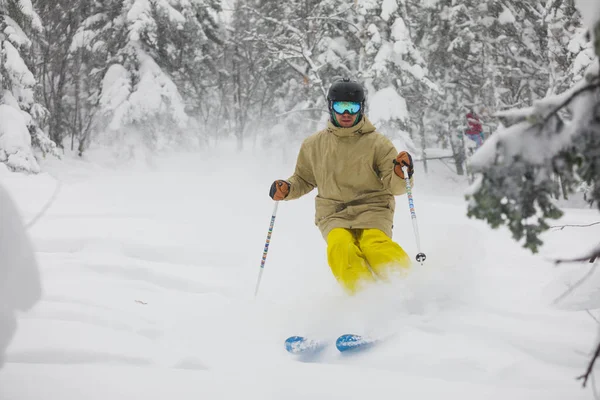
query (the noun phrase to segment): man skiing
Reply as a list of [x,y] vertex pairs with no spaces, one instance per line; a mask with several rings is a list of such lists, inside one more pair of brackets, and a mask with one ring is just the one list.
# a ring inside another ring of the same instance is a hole
[[334,276],[348,293],[354,294],[367,282],[384,279],[391,273],[407,271],[411,265],[410,259],[404,250],[391,239],[395,206],[395,195],[406,194],[406,183],[402,167],[406,165],[412,185],[413,163],[410,154],[404,151],[398,153],[391,141],[377,131],[364,113],[365,95],[363,86],[346,78],[332,83],[327,95],[330,117],[327,128],[307,138],[300,149],[294,174],[288,180],[275,180],[271,186],[269,196],[276,201],[297,199],[317,188],[315,221],[327,243],[327,253],[328,263]]

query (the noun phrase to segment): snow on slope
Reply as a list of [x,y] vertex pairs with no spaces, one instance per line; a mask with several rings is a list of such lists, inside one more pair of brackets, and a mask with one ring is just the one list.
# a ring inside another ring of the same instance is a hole
[[[468,185],[434,162],[430,167],[437,176],[416,176],[415,203],[427,262],[404,281],[378,286],[350,300],[340,292],[325,262],[325,245],[313,222],[313,195],[280,206],[258,300],[252,298],[272,205],[266,194],[272,179],[288,177],[293,165],[253,155],[228,160],[220,152],[164,159],[152,170],[115,171],[79,162],[75,171],[59,163],[44,166],[62,181],[62,190],[46,216],[31,231],[43,276],[43,300],[29,313],[21,315],[19,329],[9,349],[5,368],[0,371],[0,399],[202,399],[366,399],[428,398],[507,399],[590,399],[592,394],[573,379],[584,371],[594,342],[597,323],[582,310],[593,305],[593,296],[581,291],[555,308],[549,304],[590,266],[554,268],[541,257],[532,256],[513,243],[506,231],[491,231],[483,223],[467,219],[461,192]],[[283,351],[283,342],[288,335],[305,334],[331,339],[344,332],[394,334],[388,342],[368,353],[344,357],[330,350],[314,363],[299,363]],[[25,220],[30,220],[53,193],[56,181],[49,173],[26,178],[13,174],[0,177],[20,204]],[[567,228],[547,233],[546,254],[572,255],[592,244],[599,231]],[[414,256],[416,250],[405,197],[398,197],[394,238]],[[578,223],[598,219],[596,211],[572,210],[564,220]]]

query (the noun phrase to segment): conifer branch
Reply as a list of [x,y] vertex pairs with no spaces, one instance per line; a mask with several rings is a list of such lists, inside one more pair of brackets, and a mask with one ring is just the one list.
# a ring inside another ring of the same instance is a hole
[[579,89],[575,91],[568,97],[559,105],[554,108],[544,119],[542,123],[545,126],[552,118],[558,114],[558,112],[568,105],[577,97],[583,93],[589,91],[600,88],[600,77],[597,77],[592,80],[590,84]]

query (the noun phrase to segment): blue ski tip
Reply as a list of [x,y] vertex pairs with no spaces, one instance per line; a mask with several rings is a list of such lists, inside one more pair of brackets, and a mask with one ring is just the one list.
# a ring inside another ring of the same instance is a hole
[[371,338],[353,334],[346,334],[340,336],[336,341],[336,347],[340,352],[344,352],[354,350],[364,349],[375,343],[375,340]]
[[299,336],[292,336],[285,340],[285,347],[288,352],[292,354],[301,354],[314,353],[319,351],[324,346],[319,341],[309,339],[305,337]]

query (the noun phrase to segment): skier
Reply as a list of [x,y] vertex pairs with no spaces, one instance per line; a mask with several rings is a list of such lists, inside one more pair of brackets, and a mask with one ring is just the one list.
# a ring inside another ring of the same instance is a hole
[[395,195],[406,194],[406,183],[402,167],[406,165],[411,183],[414,170],[412,158],[406,150],[398,153],[391,141],[377,131],[364,113],[365,95],[363,87],[357,82],[345,78],[332,83],[327,96],[330,115],[327,128],[307,138],[302,144],[293,176],[286,180],[276,180],[271,184],[269,195],[275,201],[298,199],[317,187],[315,222],[327,243],[327,259],[333,275],[348,293],[353,294],[360,290],[364,283],[387,278],[392,273],[406,273],[411,265],[410,259],[404,250],[391,239],[395,206]]
[[470,110],[466,115],[467,122],[470,128],[465,132],[468,137],[476,143],[476,149],[480,147],[483,143],[484,139],[483,129],[479,117],[475,114],[473,110]]

